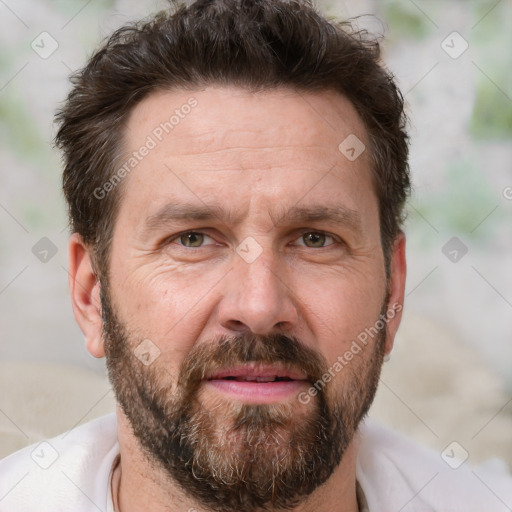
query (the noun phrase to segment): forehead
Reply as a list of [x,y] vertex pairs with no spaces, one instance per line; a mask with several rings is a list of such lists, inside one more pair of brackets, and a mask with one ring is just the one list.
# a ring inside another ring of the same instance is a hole
[[184,141],[189,152],[202,152],[222,146],[224,150],[237,145],[242,135],[258,135],[247,140],[247,148],[275,148],[287,143],[289,147],[315,145],[319,148],[324,147],[330,153],[349,135],[353,134],[365,141],[366,132],[363,124],[350,101],[336,91],[306,92],[283,88],[255,92],[235,87],[211,87],[200,90],[190,91],[178,90],[154,92],[138,104],[132,111],[128,119],[125,139],[128,148],[135,148],[149,136],[156,141],[157,150],[179,148]]
[[[150,215],[166,204],[185,196],[188,203],[192,200],[219,204],[228,201],[235,211],[237,198],[241,208],[259,200],[270,208],[274,205],[279,212],[298,202],[307,190],[309,198],[319,201],[330,198],[332,207],[339,200],[346,208],[356,210],[360,199],[376,201],[371,180],[369,151],[364,150],[356,160],[349,159],[340,149],[346,140],[360,144],[358,151],[368,145],[366,131],[354,107],[345,97],[334,91],[305,92],[283,89],[255,92],[233,87],[208,87],[201,90],[156,91],[139,103],[129,115],[124,136],[125,158],[134,164],[125,180],[122,206],[132,211],[142,209]],[[285,204],[288,195],[291,205]]]

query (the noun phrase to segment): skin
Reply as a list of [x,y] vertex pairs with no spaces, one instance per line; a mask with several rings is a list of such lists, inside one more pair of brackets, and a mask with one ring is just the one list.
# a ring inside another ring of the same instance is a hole
[[[406,271],[404,235],[398,236],[393,246],[390,281],[386,280],[379,228],[378,201],[371,181],[369,148],[350,162],[337,147],[351,133],[369,146],[365,127],[350,102],[336,92],[300,93],[287,89],[255,93],[230,87],[209,87],[203,90],[154,92],[134,108],[127,123],[126,153],[137,150],[153,130],[193,95],[199,104],[124,178],[122,199],[111,246],[110,283],[112,300],[122,321],[138,336],[151,339],[162,351],[158,361],[174,379],[184,358],[193,347],[219,336],[249,330],[257,334],[280,332],[297,337],[332,363],[344,353],[358,334],[375,323],[387,290],[390,294],[388,305],[403,304]],[[201,509],[146,461],[121,410],[117,411],[121,461],[118,472],[120,509],[124,512]],[[95,357],[104,357],[98,283],[92,270],[91,251],[76,233],[70,239],[70,287],[75,317],[86,337],[87,350]],[[356,511],[355,468],[358,440],[357,435],[329,480],[294,510],[298,512]],[[187,220],[160,223],[149,231],[146,220],[166,205],[183,202],[202,207],[216,205],[233,213],[233,219]],[[294,206],[308,207],[329,206],[351,210],[359,222],[353,226],[328,220],[300,222],[292,218],[279,221]],[[243,260],[235,250],[248,237],[254,237],[263,252],[250,264]],[[188,230],[205,234],[201,248],[184,247],[176,236]],[[390,353],[401,316],[400,311],[387,324],[386,353]],[[302,234],[326,232],[325,246],[308,248]],[[339,392],[351,373],[340,371],[331,383]],[[205,405],[221,391],[209,388],[202,395]],[[291,397],[299,417],[308,406]],[[362,350],[360,357],[368,357],[372,350]]]

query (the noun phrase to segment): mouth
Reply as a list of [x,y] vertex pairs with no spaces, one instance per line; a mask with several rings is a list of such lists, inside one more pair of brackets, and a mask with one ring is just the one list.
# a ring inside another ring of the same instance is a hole
[[205,377],[204,381],[218,392],[241,401],[251,403],[274,403],[289,399],[291,395],[298,393],[309,381],[306,375],[298,371],[275,365],[249,364],[235,367],[221,369],[214,371]]

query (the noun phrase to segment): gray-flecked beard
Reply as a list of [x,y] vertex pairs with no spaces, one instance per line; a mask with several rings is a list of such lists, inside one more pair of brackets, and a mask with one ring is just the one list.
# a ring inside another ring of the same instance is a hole
[[384,354],[385,328],[378,333],[373,346],[369,344],[364,350],[372,351],[372,355],[356,356],[342,369],[344,384],[342,391],[335,394],[332,382],[319,388],[307,406],[295,400],[271,404],[251,404],[205,395],[204,376],[213,370],[249,362],[278,363],[300,371],[307,375],[311,385],[328,373],[328,364],[320,354],[304,345],[295,338],[282,335],[256,336],[250,333],[232,337],[223,337],[194,346],[182,363],[177,381],[164,367],[165,352],[149,366],[142,364],[134,355],[134,350],[141,340],[130,334],[114,312],[106,288],[102,285],[102,307],[108,372],[118,402],[131,425],[134,434],[150,463],[163,471],[192,499],[200,506],[216,512],[253,512],[265,510],[288,510],[298,505],[329,478],[339,464],[360,422],[367,412],[375,396]]

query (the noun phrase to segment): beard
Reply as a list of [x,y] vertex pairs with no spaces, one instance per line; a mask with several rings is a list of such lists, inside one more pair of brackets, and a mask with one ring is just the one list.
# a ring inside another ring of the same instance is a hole
[[[337,393],[332,382],[315,387],[317,391],[306,406],[297,399],[267,404],[248,404],[205,392],[205,376],[216,370],[251,362],[275,364],[299,371],[306,375],[311,386],[329,372],[329,365],[322,355],[301,343],[297,338],[278,334],[259,336],[246,332],[237,336],[218,337],[210,342],[194,345],[181,364],[178,376],[171,375],[165,367],[165,351],[151,365],[145,366],[133,353],[142,339],[130,332],[115,312],[106,287],[102,286],[101,298],[104,336],[108,373],[117,401],[130,424],[139,446],[150,464],[180,486],[186,495],[202,507],[218,512],[254,512],[260,510],[286,510],[297,506],[329,478],[340,463],[361,421],[368,411],[376,392],[384,355],[385,327],[376,334],[373,347],[369,343],[363,351],[373,351],[368,357],[356,356],[341,371],[345,380],[342,390]],[[382,308],[385,313],[387,299]]]

